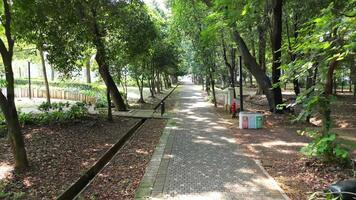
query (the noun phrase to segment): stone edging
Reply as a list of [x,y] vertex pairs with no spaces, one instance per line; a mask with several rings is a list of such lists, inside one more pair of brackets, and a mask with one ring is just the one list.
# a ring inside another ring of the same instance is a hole
[[254,160],[255,162],[259,167],[264,174],[269,179],[273,182],[274,186],[281,194],[286,200],[290,200],[290,199],[286,194],[284,190],[280,187],[276,181],[266,170],[262,165],[260,160]]
[[149,163],[145,171],[145,173],[135,194],[135,199],[138,200],[149,199],[151,195],[158,194],[162,193],[165,180],[165,174],[160,174],[160,170],[161,171],[165,170],[168,166],[169,162],[169,158],[165,159],[163,157],[167,149],[172,149],[167,147],[172,145],[173,141],[171,135],[171,130],[175,127],[175,123],[174,119],[169,119],[160,139],[159,144],[157,145]]

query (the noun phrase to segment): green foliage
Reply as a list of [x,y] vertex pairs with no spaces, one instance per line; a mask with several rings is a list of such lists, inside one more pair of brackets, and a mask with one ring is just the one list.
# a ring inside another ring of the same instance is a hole
[[[42,125],[54,123],[62,123],[77,119],[81,119],[87,116],[88,112],[87,108],[85,104],[81,102],[78,102],[70,106],[69,103],[54,103],[53,105],[49,105],[46,103],[41,104],[39,107],[40,110],[45,111],[42,113],[19,113],[19,121],[22,126],[27,125]],[[0,116],[0,123],[2,126],[0,130],[6,132],[6,123],[2,113]]]
[[44,111],[47,112],[51,110],[56,111],[63,111],[64,108],[69,108],[70,104],[69,102],[63,103],[64,102],[60,102],[56,103],[57,102],[51,103],[51,104],[47,102],[44,102],[38,106],[38,108],[40,111]]
[[331,133],[329,134],[324,135],[319,133],[315,131],[304,131],[300,133],[302,134],[300,135],[306,135],[314,139],[313,140],[313,141],[306,146],[301,149],[301,152],[308,156],[309,157],[317,157],[324,161],[329,162],[335,161],[340,162],[344,162],[348,161],[349,157],[348,150],[342,147],[341,146],[336,140],[337,139],[336,134]]
[[2,199],[4,199],[12,194],[5,192],[5,188],[7,184],[6,181],[2,180],[0,180],[0,198]]
[[8,184],[7,180],[0,180],[0,199],[14,199],[12,200],[24,199],[24,198],[26,195],[26,193],[22,192],[23,191],[15,192],[6,192],[6,185]]

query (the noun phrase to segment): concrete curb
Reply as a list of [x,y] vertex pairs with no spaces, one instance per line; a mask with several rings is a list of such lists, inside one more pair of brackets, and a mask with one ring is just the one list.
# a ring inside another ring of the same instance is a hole
[[[164,155],[167,154],[167,149],[170,149],[173,142],[171,134],[171,130],[175,128],[176,121],[173,117],[178,104],[179,103],[175,101],[173,110],[167,114],[172,117],[168,121],[166,126],[160,138],[159,144],[156,147],[149,163],[145,171],[145,173],[135,194],[135,200],[151,199],[155,193],[160,194],[163,192],[156,190],[162,187],[163,191],[163,184],[165,181],[165,175],[159,173],[161,168],[167,168],[170,160],[169,158],[164,158]],[[178,86],[175,91],[180,91],[180,87]]]
[[290,199],[286,194],[283,189],[279,186],[275,179],[270,175],[262,165],[260,160],[254,160],[255,162],[259,167],[264,174],[269,179],[272,181],[274,186],[281,194],[286,200],[290,200]]
[[157,180],[156,181],[157,174],[158,176],[160,166],[164,165],[168,165],[165,163],[163,163],[163,158],[166,147],[171,131],[174,127],[175,123],[175,119],[170,119],[167,123],[167,124],[161,137],[159,143],[156,147],[153,155],[150,161],[148,166],[145,171],[145,173],[140,183],[140,185],[138,189],[135,194],[135,200],[149,199],[154,189],[154,186]]

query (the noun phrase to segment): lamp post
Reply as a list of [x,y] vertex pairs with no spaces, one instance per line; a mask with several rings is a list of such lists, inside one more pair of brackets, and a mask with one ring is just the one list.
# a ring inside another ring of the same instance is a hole
[[31,84],[31,64],[28,60],[28,76],[29,90],[29,99],[32,99]]
[[239,70],[240,76],[239,75],[240,87],[240,112],[243,111],[243,86],[242,71],[242,57],[240,54],[239,59],[239,68],[240,66]]

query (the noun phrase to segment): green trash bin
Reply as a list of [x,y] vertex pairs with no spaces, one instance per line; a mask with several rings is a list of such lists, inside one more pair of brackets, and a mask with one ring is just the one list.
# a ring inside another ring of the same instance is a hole
[[263,125],[263,120],[262,116],[258,116],[260,115],[256,116],[256,129],[261,129]]

